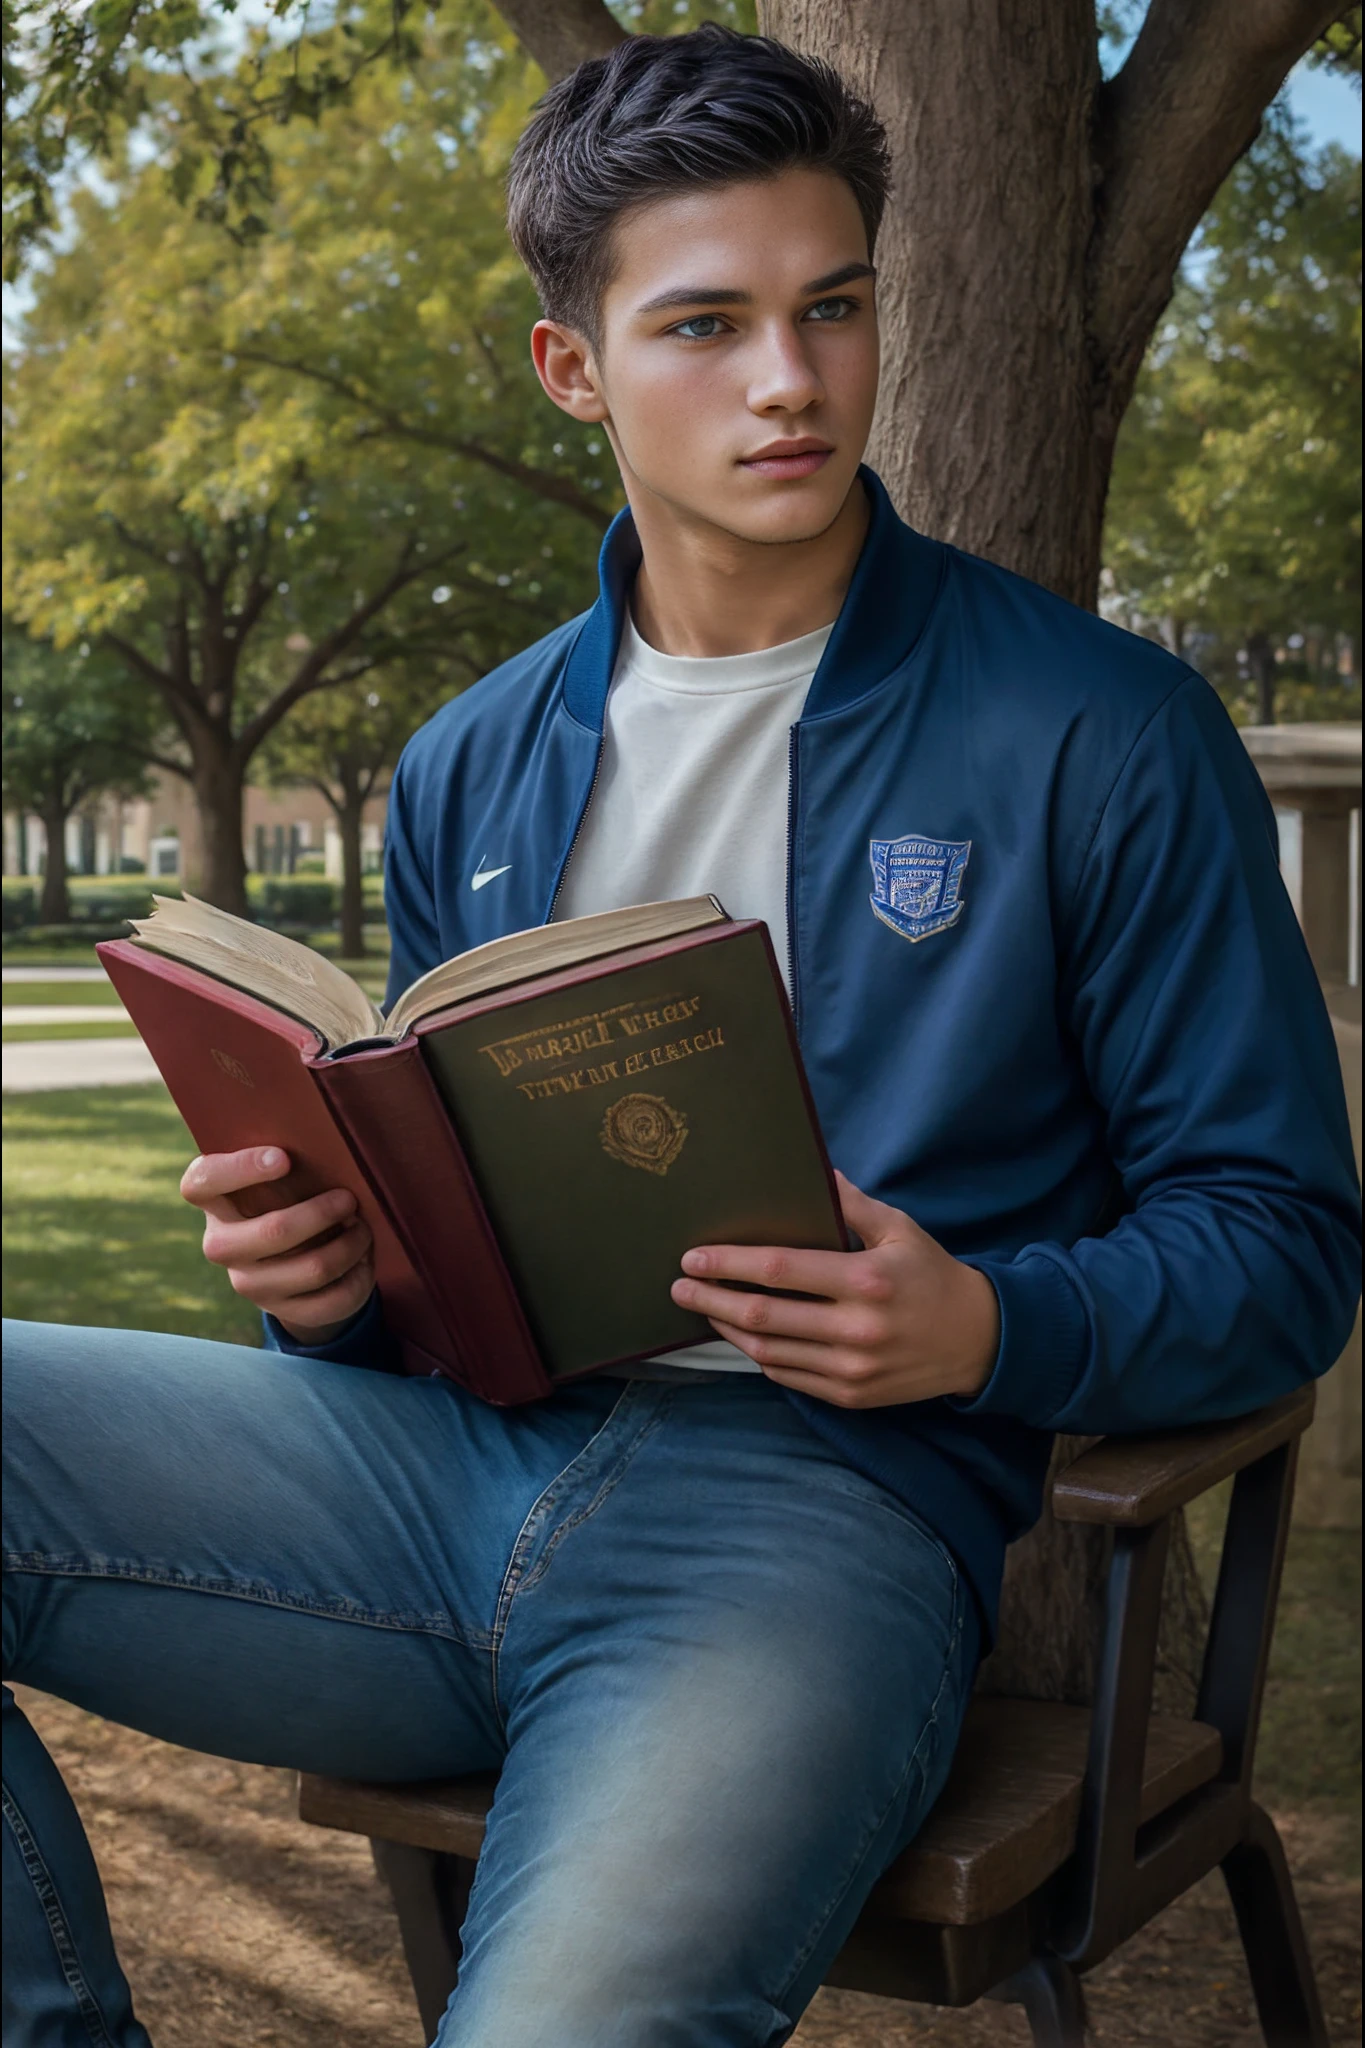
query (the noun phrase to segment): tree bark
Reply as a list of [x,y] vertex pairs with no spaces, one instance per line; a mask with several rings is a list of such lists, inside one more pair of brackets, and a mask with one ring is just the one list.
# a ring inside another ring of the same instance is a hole
[[1169,299],[1184,245],[1224,176],[1255,136],[1263,110],[1293,64],[1336,10],[1325,0],[1153,0],[1131,54],[1113,81],[1100,79],[1093,0],[924,0],[910,9],[875,0],[759,0],[760,27],[785,43],[829,62],[878,109],[892,144],[895,185],[878,249],[883,350],[882,392],[869,458],[912,525],[1032,578],[1087,608],[1096,603],[1105,501],[1116,436],[1154,326]]
[[364,799],[355,778],[341,778],[341,802],[333,794],[330,798],[338,821],[342,858],[342,875],[339,932],[339,951],[342,958],[357,959],[365,956],[363,885],[362,835]]
[[1256,687],[1258,722],[1264,726],[1276,723],[1276,688],[1277,680],[1274,648],[1268,635],[1260,630],[1249,635],[1247,646],[1248,665]]
[[606,54],[628,34],[610,13],[603,0],[498,0],[499,11],[521,44],[552,83],[585,60]]
[[1114,431],[1096,431],[1085,316],[1087,252],[1093,224],[1091,122],[1099,76],[1093,9],[1088,0],[996,0],[968,9],[940,0],[906,10],[859,0],[766,0],[759,13],[764,29],[805,53],[824,58],[877,107],[891,142],[895,183],[877,251],[883,368],[881,395],[869,456],[905,517],[919,529],[1002,563],[1083,604],[1092,603],[1098,582],[1100,529]]
[[214,748],[200,736],[196,746],[192,780],[202,837],[202,869],[194,879],[199,894],[219,908],[247,918],[246,869],[242,824],[244,773],[231,747]]
[[40,812],[45,831],[46,848],[39,914],[40,922],[45,925],[67,924],[71,917],[65,844],[65,831],[68,809],[64,801],[57,797],[44,806]]

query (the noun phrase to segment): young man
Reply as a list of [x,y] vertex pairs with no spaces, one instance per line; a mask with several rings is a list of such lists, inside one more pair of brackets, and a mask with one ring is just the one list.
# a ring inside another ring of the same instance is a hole
[[[1051,1434],[1194,1423],[1247,1410],[1326,1368],[1346,1338],[1355,1295],[1356,1193],[1332,1036],[1276,866],[1266,801],[1215,696],[1180,663],[1009,575],[907,530],[860,459],[874,408],[878,352],[872,254],[888,169],[879,125],[831,74],[765,42],[712,31],[627,44],[552,90],[521,142],[511,180],[511,230],[544,298],[534,360],[552,402],[610,434],[630,504],[605,541],[599,603],[443,710],[408,748],[391,796],[387,886],[395,985],[479,940],[552,918],[705,889],[773,930],[858,1251],[836,1256],[707,1246],[688,1256],[674,1292],[714,1320],[714,1344],[505,1413],[445,1383],[394,1376],[363,1230],[339,1193],[249,1221],[234,1197],[287,1168],[272,1150],[195,1161],[184,1192],[206,1212],[205,1251],[268,1316],[270,1353],[129,1333],[33,1327],[10,1337],[5,1651],[15,1677],[195,1748],[375,1780],[502,1769],[441,2048],[711,2048],[785,2040],[885,1864],[912,1835],[942,1783],[997,1598],[1005,1544],[1036,1517]],[[77,1817],[30,1728],[16,1714],[6,1764],[7,2042],[140,2042]]]

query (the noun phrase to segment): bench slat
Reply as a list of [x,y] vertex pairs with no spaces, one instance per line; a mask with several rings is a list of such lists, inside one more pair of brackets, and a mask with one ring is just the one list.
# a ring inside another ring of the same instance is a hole
[[[984,1697],[971,1701],[947,1786],[916,1840],[887,1871],[872,1893],[867,1911],[875,1917],[967,1926],[992,1918],[1028,1896],[1063,1864],[1074,1845],[1089,1736],[1089,1710],[1047,1703]],[[359,1783],[305,1774],[300,1781],[299,1815],[307,1822],[473,1859],[479,1854],[496,1783],[495,1774],[414,1785]],[[1218,1774],[1222,1759],[1221,1738],[1211,1726],[1169,1717],[1151,1717],[1139,1818],[1145,1823]]]

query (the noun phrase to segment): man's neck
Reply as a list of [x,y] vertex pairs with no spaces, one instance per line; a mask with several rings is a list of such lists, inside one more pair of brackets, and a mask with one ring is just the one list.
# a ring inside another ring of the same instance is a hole
[[866,494],[856,481],[837,516],[825,531],[807,540],[773,544],[754,543],[712,525],[686,523],[646,494],[631,505],[644,556],[631,599],[636,627],[648,644],[664,654],[706,658],[731,656],[777,646],[829,625],[838,613],[858,559],[870,517]]

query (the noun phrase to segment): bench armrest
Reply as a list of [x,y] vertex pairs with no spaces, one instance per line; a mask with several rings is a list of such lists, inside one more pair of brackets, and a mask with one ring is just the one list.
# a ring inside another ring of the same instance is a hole
[[1052,1490],[1052,1513],[1061,1521],[1135,1528],[1156,1522],[1236,1472],[1302,1433],[1313,1416],[1316,1389],[1311,1383],[1244,1418],[1202,1427],[1131,1438],[1109,1437],[1082,1454],[1059,1475]]

